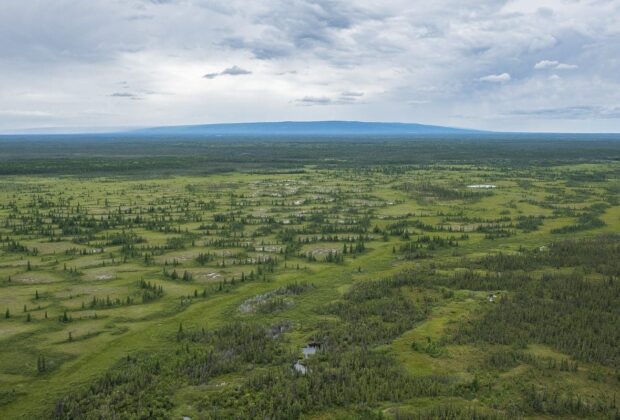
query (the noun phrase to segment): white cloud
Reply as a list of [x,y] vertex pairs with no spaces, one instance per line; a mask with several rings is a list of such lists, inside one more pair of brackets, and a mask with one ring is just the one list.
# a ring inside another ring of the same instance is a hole
[[424,105],[430,103],[430,101],[426,100],[409,100],[408,99],[407,104],[415,106],[420,105]]
[[535,64],[534,68],[537,70],[549,69],[564,70],[568,70],[577,69],[578,65],[562,63],[558,61],[554,60],[542,60]]
[[534,68],[537,69],[544,69],[555,68],[560,64],[558,61],[552,60],[542,60],[535,64]]
[[25,111],[19,110],[0,110],[0,116],[17,117],[39,117],[37,118],[45,117],[49,117],[54,114],[46,111],[39,111],[29,110]]
[[[596,7],[578,0],[439,0],[413,5],[410,0],[360,1],[332,0],[267,0],[256,2],[229,0],[224,7],[215,0],[108,0],[33,2],[18,0],[1,0],[0,5],[0,109],[21,111],[17,114],[0,113],[0,130],[33,126],[140,126],[231,121],[313,119],[397,120],[496,129],[520,129],[531,126],[563,129],[556,119],[515,111],[583,107],[602,110],[616,105],[620,86],[620,3],[609,0],[597,0]],[[620,121],[612,118],[617,113],[606,113],[606,120],[620,131]],[[584,129],[596,129],[596,122],[583,120]],[[591,119],[603,113],[584,113]]]
[[571,64],[567,64],[561,63],[555,67],[558,70],[568,70],[577,69],[578,67],[577,65]]
[[499,74],[493,74],[482,77],[479,80],[487,82],[501,83],[510,81],[512,78],[510,74],[508,73],[503,73]]

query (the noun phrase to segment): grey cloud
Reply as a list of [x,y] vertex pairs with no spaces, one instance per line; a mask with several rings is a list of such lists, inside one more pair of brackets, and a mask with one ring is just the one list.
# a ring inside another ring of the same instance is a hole
[[124,98],[134,100],[139,100],[143,99],[142,97],[136,94],[127,92],[115,92],[109,95],[112,97],[119,98]]
[[223,47],[233,49],[249,50],[255,58],[262,60],[268,60],[287,57],[293,53],[293,45],[287,43],[280,39],[269,39],[269,37],[248,40],[237,37],[230,37],[223,40],[220,44]]
[[248,75],[253,73],[248,70],[239,67],[235,65],[229,68],[227,68],[220,72],[210,73],[204,75],[203,78],[209,79],[213,79],[218,77],[227,75],[231,76]]
[[[416,107],[415,118],[457,124],[449,116],[467,113],[466,125],[482,127],[499,114],[510,116],[507,129],[524,127],[528,121],[546,119],[552,127],[562,115],[575,115],[574,120],[604,119],[620,128],[617,105],[620,83],[620,34],[617,30],[618,2],[597,0],[596,7],[580,1],[544,2],[545,10],[535,1],[477,0],[441,0],[412,5],[411,1],[277,0],[250,2],[243,0],[113,0],[27,2],[22,0],[1,0],[0,5],[0,109],[19,109],[25,112],[46,109],[58,110],[59,121],[80,122],[86,108],[93,124],[161,124],[167,122],[199,121],[206,115],[216,120],[230,118],[234,111],[244,109],[244,118],[268,120],[311,117],[412,119],[411,106],[421,103],[429,105]],[[216,84],[202,83],[200,69],[210,69],[205,79],[240,76],[260,67],[260,77],[247,77],[232,96]],[[167,92],[167,101],[144,101],[140,113],[129,99],[148,99],[151,92]],[[213,63],[236,63],[233,67],[211,68]],[[255,106],[257,94],[264,98],[266,106]],[[204,103],[204,89],[209,89],[209,105]],[[0,128],[12,125],[6,117]],[[551,62],[536,70],[536,63]],[[294,76],[286,76],[291,69],[298,70]],[[110,98],[117,98],[111,111]]]
[[299,105],[305,106],[324,105],[347,105],[352,104],[358,102],[359,99],[364,96],[364,92],[343,92],[335,98],[324,96],[316,97],[318,96],[306,96],[301,98],[294,101]]
[[261,29],[247,36],[228,40],[228,46],[250,50],[257,59],[271,59],[291,56],[296,54],[299,50],[310,50],[337,45],[336,37],[342,31],[350,29],[364,21],[383,18],[381,14],[356,6],[348,2],[332,0],[303,0],[296,2],[291,2],[287,0],[274,1],[268,11],[260,13],[255,17],[254,23]]
[[526,116],[537,118],[571,119],[613,119],[620,118],[620,107],[586,106],[574,106],[570,107],[549,108],[526,110],[517,110],[512,113],[513,115]]
[[306,96],[295,101],[297,104],[306,106],[321,105],[329,105],[333,103],[333,102],[330,98],[326,97],[316,97]]
[[152,20],[156,17],[154,15],[146,14],[134,14],[136,15],[131,15],[126,18],[129,21],[137,21]]
[[235,66],[226,69],[221,72],[220,75],[230,75],[234,76],[241,75],[247,75],[253,73],[251,72],[252,71],[246,70],[235,65]]
[[288,71],[283,71],[275,73],[275,75],[280,76],[289,75],[293,75],[298,74],[298,71],[296,70],[286,70]]
[[345,91],[340,94],[336,102],[336,103],[343,104],[350,104],[358,102],[365,94],[364,92]]
[[542,7],[537,10],[537,14],[545,18],[551,18],[554,14],[554,13],[553,9]]
[[235,15],[236,9],[233,3],[224,2],[220,0],[202,0],[202,2],[198,3],[198,6],[221,14],[226,15]]
[[346,91],[341,94],[341,96],[346,97],[360,97],[364,96],[364,92],[358,92],[350,91]]

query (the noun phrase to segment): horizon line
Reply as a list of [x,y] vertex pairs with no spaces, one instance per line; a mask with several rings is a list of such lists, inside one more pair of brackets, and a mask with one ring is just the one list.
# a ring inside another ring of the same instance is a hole
[[[455,135],[462,134],[545,134],[568,135],[620,135],[620,132],[592,131],[541,131],[491,130],[416,122],[392,121],[348,120],[335,119],[333,120],[279,120],[257,121],[228,122],[191,123],[154,126],[90,126],[86,127],[82,126],[76,127],[67,126],[49,127],[31,127],[0,130],[0,136],[26,136],[95,135],[146,134],[139,131],[175,129],[179,128],[254,125],[283,124],[300,124],[339,123],[360,124],[416,126],[459,131],[464,133],[411,133],[399,134],[412,136],[419,135],[445,135],[450,134]],[[390,133],[369,133],[369,135],[386,136]],[[217,134],[217,136],[226,136],[229,134]],[[308,133],[312,135],[319,135],[315,133]],[[363,135],[356,132],[355,135]],[[243,134],[244,137],[251,134]],[[267,134],[257,133],[261,135]]]

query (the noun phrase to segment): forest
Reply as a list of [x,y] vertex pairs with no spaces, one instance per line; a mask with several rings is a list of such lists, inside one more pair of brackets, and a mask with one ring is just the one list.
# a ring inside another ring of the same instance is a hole
[[0,417],[4,419],[466,419],[620,419],[620,141],[609,136],[540,138],[514,135],[509,137],[288,139],[282,138],[169,139],[107,136],[7,137],[0,140]]

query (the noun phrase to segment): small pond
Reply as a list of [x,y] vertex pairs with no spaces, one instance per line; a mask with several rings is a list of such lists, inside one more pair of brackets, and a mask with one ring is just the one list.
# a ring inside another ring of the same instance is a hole
[[310,344],[305,347],[302,348],[302,351],[304,355],[304,358],[307,358],[313,355],[315,355],[318,348],[318,346],[316,345]]

